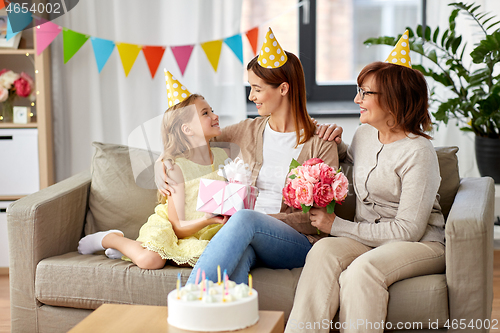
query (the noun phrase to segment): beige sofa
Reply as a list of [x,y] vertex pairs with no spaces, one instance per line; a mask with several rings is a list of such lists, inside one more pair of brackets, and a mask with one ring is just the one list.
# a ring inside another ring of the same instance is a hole
[[[129,262],[108,259],[103,254],[79,255],[76,251],[78,242],[83,233],[119,227],[129,237],[135,237],[139,229],[154,209],[156,191],[139,188],[135,183],[127,147],[95,143],[96,149],[91,172],[84,172],[15,202],[9,207],[7,213],[10,247],[10,287],[12,332],[66,332],[103,303],[167,305],[167,293],[174,289],[178,271],[182,276],[182,283],[186,282],[191,269],[168,266],[160,270],[143,270]],[[491,178],[473,178],[459,179],[455,148],[437,148],[442,178],[440,192],[443,209],[447,216],[446,235],[446,273],[413,278],[401,281],[391,286],[387,321],[406,323],[421,322],[424,330],[432,323],[442,328],[449,318],[449,324],[457,326],[472,319],[489,319],[491,315],[493,266],[493,215],[494,185]],[[261,310],[282,310],[288,318],[301,269],[283,270],[257,268],[252,271],[255,287],[259,292],[259,305]],[[351,194],[345,204],[338,207],[337,214],[348,219],[354,214],[354,198]],[[344,165],[344,170],[350,171],[350,166]]]

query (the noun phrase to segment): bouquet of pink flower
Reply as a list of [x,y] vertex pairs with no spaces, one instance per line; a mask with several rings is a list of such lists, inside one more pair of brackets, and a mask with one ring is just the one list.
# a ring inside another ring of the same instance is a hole
[[342,173],[340,169],[336,170],[326,164],[320,158],[313,158],[306,161],[301,165],[294,159],[292,159],[289,173],[287,177],[286,184],[282,191],[285,202],[288,206],[300,209],[306,214],[314,204],[319,207],[326,207],[329,215],[334,212],[335,203],[342,203],[346,198],[348,191],[348,181],[346,176]]

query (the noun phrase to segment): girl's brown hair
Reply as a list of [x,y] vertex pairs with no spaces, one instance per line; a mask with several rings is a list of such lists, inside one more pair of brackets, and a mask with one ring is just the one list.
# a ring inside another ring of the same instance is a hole
[[374,96],[381,107],[387,110],[392,116],[394,120],[395,124],[388,124],[392,129],[399,128],[406,132],[412,133],[430,139],[431,137],[423,132],[430,131],[432,122],[428,109],[428,86],[422,73],[416,70],[402,66],[383,62],[375,62],[364,67],[358,76],[357,80],[358,86],[362,85],[367,76],[373,75],[376,86],[376,93]]
[[[294,121],[297,140],[297,145],[304,143],[310,139],[314,134],[316,128],[311,119],[307,111],[306,102],[306,94],[304,74],[302,66],[299,59],[292,53],[285,51],[288,58],[287,62],[279,68],[265,68],[259,65],[257,61],[258,55],[248,63],[247,70],[251,70],[260,78],[270,85],[276,88],[283,82],[287,82],[289,86],[288,98],[291,106],[292,114]],[[303,128],[303,133],[300,132]]]

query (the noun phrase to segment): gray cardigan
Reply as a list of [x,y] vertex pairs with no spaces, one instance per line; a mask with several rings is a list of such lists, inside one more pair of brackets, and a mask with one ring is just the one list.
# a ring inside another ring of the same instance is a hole
[[[337,216],[331,228],[331,235],[349,237],[369,246],[374,247],[387,243],[397,241],[436,241],[444,244],[444,220],[439,203],[437,192],[441,181],[437,157],[431,141],[420,136],[413,135],[389,144],[382,144],[378,138],[378,130],[369,125],[363,125],[358,128],[348,149],[347,159],[354,163],[353,176],[353,183],[356,196],[356,213],[354,222],[343,219]],[[339,151],[344,150],[339,147]]]

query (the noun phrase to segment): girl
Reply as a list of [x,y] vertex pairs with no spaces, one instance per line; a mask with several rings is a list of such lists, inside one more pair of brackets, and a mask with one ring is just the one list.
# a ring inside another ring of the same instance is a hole
[[[227,217],[213,216],[195,210],[200,178],[225,180],[217,174],[216,168],[228,158],[227,152],[220,148],[208,148],[210,139],[221,134],[217,115],[214,114],[210,106],[201,95],[193,94],[167,109],[163,117],[162,136],[164,147],[163,157],[175,161],[171,176],[177,184],[166,202],[163,196],[160,204],[155,208],[155,212],[141,228],[137,240],[127,239],[120,230],[112,230],[94,233],[81,239],[78,248],[80,254],[90,254],[106,248],[106,255],[111,258],[121,258],[122,254],[142,269],[161,269],[169,259],[179,265],[188,264],[193,267],[209,241],[227,220]],[[176,87],[176,82],[171,86]]]

